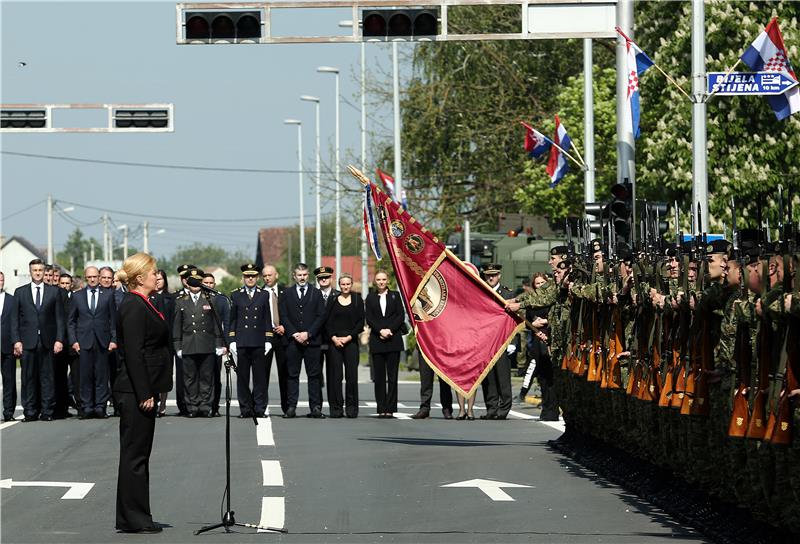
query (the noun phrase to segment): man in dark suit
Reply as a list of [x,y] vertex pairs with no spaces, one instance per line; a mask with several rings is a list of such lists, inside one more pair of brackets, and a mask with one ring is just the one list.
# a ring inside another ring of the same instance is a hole
[[[506,353],[499,358],[492,369],[485,377],[481,384],[487,412],[479,417],[482,419],[494,419],[505,420],[512,406],[511,363],[510,357],[514,353],[516,348],[515,344],[510,344]],[[488,263],[482,266],[482,275],[487,284],[498,293],[503,299],[507,300],[514,297],[513,293],[507,288],[500,284],[502,265],[495,263]]]
[[108,354],[116,349],[116,308],[113,291],[101,288],[99,284],[99,270],[91,265],[84,270],[86,287],[74,293],[71,299],[68,323],[68,335],[72,348],[78,353],[81,376],[81,410],[78,417],[85,419],[93,417],[107,418],[106,406],[110,396],[108,369]]
[[[228,338],[228,334],[230,326],[230,319],[231,303],[227,296],[218,296],[212,297],[212,303],[220,319],[223,335],[223,339]],[[221,394],[221,381],[222,355],[215,355],[213,371],[213,395],[211,411],[211,416],[216,417],[220,416],[219,410]],[[216,289],[216,280],[213,274],[206,272],[203,276],[202,284],[211,289]],[[220,350],[221,353],[225,353]]]
[[52,421],[55,403],[53,375],[53,355],[62,352],[65,327],[62,300],[57,287],[43,283],[45,264],[39,259],[34,259],[28,264],[32,281],[17,288],[15,293],[18,303],[18,335],[14,338],[16,351],[22,351],[22,404],[26,422],[38,420]]
[[[320,266],[314,270],[314,274],[317,281],[318,288],[323,298],[326,314],[328,309],[340,292],[336,289],[332,287],[334,271],[333,267],[325,266]],[[325,388],[325,380],[330,381],[330,371],[327,366],[329,342],[329,334],[324,330],[324,324],[321,332],[320,357],[320,398],[322,398],[322,392]]]
[[[77,407],[73,397],[73,390],[69,374],[73,366],[77,367],[77,362],[72,361],[78,356],[69,346],[69,340],[60,354],[54,356],[54,376],[55,400],[54,419],[68,418],[73,416],[68,410],[70,406]],[[62,304],[65,322],[68,329],[68,321],[70,301],[72,293],[72,277],[66,273],[62,273],[58,266],[54,266],[52,271],[53,285],[59,288],[58,292],[62,299]]]
[[319,290],[308,284],[309,269],[305,263],[297,263],[294,268],[295,285],[287,290],[279,301],[279,312],[284,331],[283,343],[286,348],[288,376],[287,381],[287,410],[283,417],[290,418],[295,417],[299,393],[299,378],[301,366],[304,360],[308,384],[309,403],[310,411],[307,417],[324,418],[322,411],[319,358],[320,354],[321,332],[325,316],[325,308],[323,299]]
[[4,274],[0,271],[0,353],[2,357],[1,364],[3,395],[3,421],[9,421],[13,420],[17,399],[16,376],[16,361],[20,354],[15,351],[13,339],[18,335],[18,308],[16,298],[4,291]]
[[[271,339],[273,335],[271,315],[268,295],[256,285],[258,278],[258,270],[254,264],[250,263],[241,266],[244,286],[231,294],[231,317],[229,335],[231,351],[237,359],[237,396],[240,408],[240,418],[265,417],[268,404],[268,392],[266,372],[266,355],[272,348]],[[251,370],[253,386],[250,390],[250,378]]]
[[[177,296],[188,293],[188,286],[186,283],[186,278],[197,266],[190,264],[181,264],[176,270],[182,283],[181,287],[172,294],[172,307],[171,309],[174,313],[174,303]],[[179,416],[186,416],[189,414],[185,400],[184,389],[182,386],[175,386],[176,403]],[[176,354],[174,359],[175,363],[175,384],[181,384],[184,382],[183,369],[183,359]],[[173,319],[169,319],[168,326],[173,334]],[[171,344],[171,350],[174,344]]]
[[285,288],[278,283],[279,273],[273,265],[267,264],[262,270],[262,277],[264,281],[264,289],[269,297],[272,330],[273,334],[271,340],[272,348],[266,356],[266,376],[268,386],[270,380],[273,358],[277,370],[281,410],[284,415],[288,409],[287,392],[287,383],[288,373],[286,359],[286,349],[283,342],[285,330],[280,321],[279,306],[279,300],[284,294]]

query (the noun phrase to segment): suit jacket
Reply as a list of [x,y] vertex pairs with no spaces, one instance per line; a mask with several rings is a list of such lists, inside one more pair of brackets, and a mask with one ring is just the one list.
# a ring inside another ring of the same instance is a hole
[[138,403],[172,389],[172,358],[170,350],[169,328],[165,320],[160,317],[141,296],[134,293],[126,292],[119,307],[116,319],[117,337],[119,345],[117,352],[117,375],[113,388],[114,392],[135,394]]
[[248,297],[246,288],[244,286],[231,294],[230,329],[228,333],[229,342],[237,342],[237,347],[263,347],[266,341],[270,341],[273,336],[268,294],[260,288],[256,287],[252,300]]
[[[326,328],[327,316],[329,312],[334,300],[341,292],[333,287],[330,292],[327,300],[325,300],[323,295],[324,308],[326,318],[323,322],[322,330],[321,335],[321,345],[322,349],[327,349],[328,345],[330,342],[330,333]],[[319,294],[322,294],[321,289]]]
[[[276,286],[278,294],[278,324],[283,324],[281,323],[280,308],[280,300],[284,295],[285,291],[285,287],[281,284],[277,284]],[[283,345],[283,336],[274,333],[270,340],[273,344],[273,348]],[[270,298],[269,288],[265,286],[263,289]]]
[[0,352],[7,354],[13,353],[14,338],[18,338],[19,334],[18,329],[18,300],[12,295],[6,292],[2,313],[0,316]]
[[299,332],[309,332],[308,345],[315,346],[321,346],[322,330],[325,318],[325,306],[321,292],[316,287],[307,284],[304,296],[300,300],[296,285],[288,287],[279,299],[279,308],[280,320],[285,329],[285,334],[283,340],[284,346],[294,341],[292,334]]
[[183,355],[214,353],[216,348],[222,346],[222,337],[217,328],[212,311],[213,298],[211,304],[202,293],[198,293],[197,303],[193,302],[191,295],[183,293],[175,299],[175,312],[172,330],[174,347],[175,352],[181,351]]
[[[369,347],[371,352],[382,353],[396,351],[402,351],[404,347],[400,330],[404,322],[405,314],[402,300],[398,292],[389,290],[386,296],[386,316],[382,315],[378,292],[370,292],[365,301],[366,321],[370,328]],[[393,335],[385,340],[380,338],[380,329],[391,329]]]
[[24,349],[35,349],[40,338],[44,349],[51,349],[56,341],[64,342],[66,338],[66,330],[62,297],[59,292],[60,288],[42,283],[43,288],[41,300],[41,308],[37,310],[31,290],[31,284],[29,283],[16,288],[15,294],[18,304],[18,332],[13,342],[22,341]]
[[216,296],[212,298],[212,303],[218,314],[220,319],[223,331],[223,338],[227,338],[230,329],[231,301],[225,296]]
[[94,312],[90,311],[88,297],[89,288],[87,287],[73,293],[69,299],[68,328],[69,345],[79,342],[81,349],[91,349],[95,347],[106,350],[110,342],[116,342],[116,310],[113,291],[98,287],[96,294],[96,307]]

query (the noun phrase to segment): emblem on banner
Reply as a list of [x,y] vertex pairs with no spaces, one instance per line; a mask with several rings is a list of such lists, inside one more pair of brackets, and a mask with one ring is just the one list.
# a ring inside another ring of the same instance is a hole
[[392,220],[390,227],[390,231],[393,237],[398,238],[402,237],[405,231],[405,226],[403,222],[399,220]]
[[410,234],[405,240],[405,246],[408,251],[413,254],[417,254],[421,252],[425,244],[421,236],[414,234]]
[[420,291],[412,305],[412,311],[417,321],[429,321],[439,316],[445,308],[449,294],[447,285],[444,278],[437,269],[429,278],[425,285]]

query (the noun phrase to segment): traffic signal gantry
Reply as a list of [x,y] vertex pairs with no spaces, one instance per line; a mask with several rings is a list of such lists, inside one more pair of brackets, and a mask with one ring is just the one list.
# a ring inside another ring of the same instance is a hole
[[[19,133],[27,132],[44,133],[62,132],[79,133],[142,132],[174,132],[174,108],[172,104],[1,104],[0,109],[0,132]],[[107,125],[98,127],[62,127],[54,125],[54,113],[60,110],[105,110]]]

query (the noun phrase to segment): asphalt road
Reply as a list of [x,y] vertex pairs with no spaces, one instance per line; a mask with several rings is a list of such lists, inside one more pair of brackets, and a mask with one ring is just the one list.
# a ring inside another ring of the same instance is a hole
[[[288,534],[260,533],[254,529],[235,527],[233,536],[220,529],[195,537],[192,532],[207,524],[219,522],[225,482],[225,419],[193,420],[172,416],[158,420],[151,469],[151,503],[155,520],[165,526],[163,534],[146,536],[121,534],[114,530],[115,493],[118,452],[118,419],[3,424],[0,428],[2,480],[0,534],[2,542],[48,543],[163,542],[409,542],[593,542],[630,543],[672,541],[703,542],[703,538],[639,499],[591,474],[547,447],[547,441],[559,437],[559,425],[538,422],[538,409],[516,406],[509,421],[445,421],[437,408],[432,419],[419,421],[407,418],[416,411],[420,386],[410,383],[400,386],[401,414],[394,420],[377,419],[368,403],[362,400],[359,419],[306,419],[307,404],[298,406],[298,419],[286,420],[274,415],[255,428],[251,420],[231,419],[232,509],[238,522],[286,527]],[[361,385],[361,399],[374,399],[369,382]],[[57,487],[46,483],[73,482],[85,485]],[[485,492],[467,482],[484,479]],[[497,482],[527,486],[497,488]],[[69,491],[84,498],[61,498]],[[277,400],[277,387],[273,384],[270,397]]]

